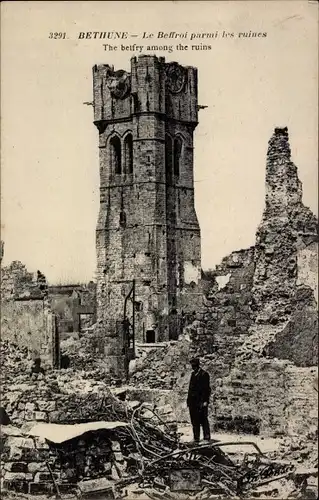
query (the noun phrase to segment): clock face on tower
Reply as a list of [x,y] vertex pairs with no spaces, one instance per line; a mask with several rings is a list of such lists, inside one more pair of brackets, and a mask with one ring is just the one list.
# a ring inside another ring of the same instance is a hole
[[120,70],[112,74],[110,73],[107,78],[106,83],[109,89],[111,94],[113,98],[121,99],[125,98],[128,94],[130,90],[130,75],[124,71]]
[[173,93],[179,93],[183,88],[185,84],[186,75],[185,73],[185,69],[177,63],[172,63],[168,65],[167,64],[166,73],[166,78],[168,89]]

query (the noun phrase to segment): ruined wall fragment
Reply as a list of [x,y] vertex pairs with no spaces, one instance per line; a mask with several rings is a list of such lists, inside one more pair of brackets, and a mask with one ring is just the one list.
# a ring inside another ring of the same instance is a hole
[[255,269],[251,291],[252,299],[251,306],[255,319],[242,343],[238,348],[233,365],[228,377],[221,379],[216,394],[216,425],[234,426],[234,419],[259,418],[259,432],[299,434],[306,433],[315,425],[314,416],[318,406],[317,395],[313,389],[314,373],[318,352],[317,287],[317,258],[318,250],[316,217],[302,203],[302,186],[297,173],[297,167],[291,162],[287,128],[285,128],[275,130],[269,142],[266,170],[266,203],[261,223],[257,231],[254,257]]
[[22,347],[27,348],[30,356],[40,356],[51,364],[53,335],[54,333],[54,317],[52,313],[48,299],[48,289],[45,276],[39,271],[35,273],[29,273],[25,265],[18,261],[14,261],[9,266],[1,268],[1,337],[2,341],[6,340]]
[[266,169],[266,201],[263,216],[256,235],[255,256],[255,269],[252,292],[253,298],[252,307],[256,315],[256,320],[249,339],[242,349],[243,354],[253,350],[257,353],[294,361],[298,366],[312,366],[316,355],[317,333],[317,322],[315,318],[317,314],[318,252],[317,218],[302,202],[302,184],[298,177],[297,168],[291,160],[288,132],[287,128],[280,129],[276,128],[269,142]]
[[[201,355],[203,367],[210,373],[212,390],[212,403],[210,407],[210,418],[214,430],[262,434],[266,435],[305,434],[316,424],[315,414],[318,406],[317,394],[313,387],[316,374],[315,367],[318,349],[317,294],[318,281],[317,274],[318,261],[317,219],[302,203],[302,186],[297,173],[297,169],[291,160],[287,129],[276,129],[269,143],[266,170],[266,200],[264,213],[256,235],[256,245],[250,249],[234,252],[223,260],[210,275],[210,281],[206,281],[205,308],[200,322],[194,322],[192,326],[194,330],[189,337],[188,359],[194,353]],[[185,401],[190,372],[186,358],[181,364],[182,368],[174,376],[175,410],[180,419],[188,419]],[[144,369],[147,365],[147,380],[152,379],[152,366],[156,365],[154,352],[150,365],[147,357],[142,361],[136,383],[144,383]],[[184,330],[185,334],[190,330],[189,326]]]

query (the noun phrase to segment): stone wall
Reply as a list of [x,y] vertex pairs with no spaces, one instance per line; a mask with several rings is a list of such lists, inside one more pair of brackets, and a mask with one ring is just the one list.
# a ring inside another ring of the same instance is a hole
[[301,435],[309,432],[316,428],[318,405],[317,394],[314,388],[314,382],[317,375],[317,368],[299,368],[286,361],[275,359],[256,359],[235,364],[237,366],[232,369],[229,376],[219,380],[214,396],[215,429],[221,431],[235,431],[267,435]]
[[[27,437],[23,435],[8,435],[5,428],[1,438],[1,453],[3,467],[1,471],[2,489],[19,493],[35,495],[53,495],[57,493],[52,480],[51,471],[61,494],[75,494],[80,481],[103,478],[114,479],[116,458],[121,454],[121,445],[111,433],[106,431],[91,432],[58,445],[38,437]],[[51,465],[49,469],[47,463]]]
[[96,286],[93,281],[86,285],[53,285],[48,287],[48,297],[51,308],[57,319],[57,328],[62,338],[73,332],[79,332],[88,328],[94,324],[96,320]]
[[210,374],[212,390],[212,403],[210,409],[210,417],[213,428],[217,430],[267,434],[304,434],[316,424],[314,414],[317,408],[317,394],[313,387],[318,349],[317,290],[317,254],[318,250],[316,217],[302,203],[302,187],[297,174],[297,169],[291,160],[287,129],[276,129],[269,143],[266,168],[266,202],[262,220],[257,231],[255,247],[235,252],[223,259],[222,263],[206,275],[204,309],[193,323],[184,329],[184,340],[175,345],[168,345],[164,354],[160,357],[154,352],[136,362],[133,370],[132,379],[135,383],[153,388],[174,388],[175,411],[180,418],[188,419],[185,403],[189,378],[189,358],[195,354],[201,356],[203,366]]
[[45,300],[41,299],[27,299],[23,300],[3,301],[1,307],[1,339],[10,341],[22,347],[27,347],[33,356],[39,355],[43,358],[50,359],[50,350],[52,347],[52,343],[54,331],[54,317],[48,307]]
[[67,423],[96,420],[104,410],[103,399],[111,394],[105,382],[105,377],[101,373],[86,371],[78,371],[74,369],[56,370],[49,366],[45,366],[45,375],[31,375],[32,358],[29,354],[28,348],[20,345],[13,344],[9,341],[1,340],[1,364],[2,368],[1,393],[1,404],[7,412],[13,424],[20,426],[26,422],[44,422]]
[[316,366],[318,359],[318,314],[316,308],[317,304],[310,288],[298,286],[296,294],[292,302],[292,311],[290,319],[286,326],[282,330],[276,334],[275,339],[264,348],[264,353],[268,356],[275,358],[288,359],[294,362],[296,366]]
[[23,297],[42,298],[46,289],[46,282],[45,278],[40,271],[33,273],[28,272],[26,266],[19,261],[13,261],[9,266],[1,267],[1,301],[4,301]]
[[[259,434],[265,436],[300,435],[313,431],[317,422],[318,401],[314,384],[318,372],[316,368],[298,368],[288,361],[273,359],[252,359],[237,361],[230,365],[217,353],[202,357],[202,366],[210,375],[212,394],[208,417],[215,432],[236,432],[250,434]],[[160,354],[155,349],[145,358],[138,359],[132,369],[132,380],[135,388],[130,390],[128,395],[129,399],[140,399],[152,401],[162,398],[166,404],[170,404],[180,422],[188,422],[189,418],[186,401],[189,380],[191,373],[189,360],[195,352],[190,341],[185,339],[175,343],[170,343],[161,348]]]
[[14,261],[9,266],[1,268],[1,336],[2,340],[7,340],[20,346],[28,348],[30,355],[34,356],[41,356],[44,360],[50,364],[53,362],[53,347],[55,335],[55,317],[51,310],[48,298],[48,289],[45,276],[39,271],[36,273],[30,273],[22,263],[18,261]]

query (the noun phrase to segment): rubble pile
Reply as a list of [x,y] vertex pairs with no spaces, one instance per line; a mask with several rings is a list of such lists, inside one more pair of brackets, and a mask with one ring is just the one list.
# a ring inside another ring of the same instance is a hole
[[[121,450],[121,446],[117,439],[122,436],[118,430],[116,434],[103,430],[96,432],[88,432],[82,435],[59,444],[34,436],[21,435],[15,436],[6,436],[6,430],[2,436],[2,485],[5,490],[36,494],[53,494],[57,488],[60,493],[65,493],[75,491],[80,481],[104,478],[116,480],[120,477],[121,471],[124,467],[124,460]],[[122,447],[126,444],[124,440]]]
[[175,386],[179,372],[185,370],[189,363],[190,347],[190,342],[186,340],[177,342],[175,341],[169,342],[161,348],[159,357],[159,349],[155,347],[132,362],[130,368],[130,383],[137,386],[144,384],[151,388],[167,389],[171,389]]
[[[248,497],[262,485],[270,483],[278,479],[293,477],[295,466],[282,462],[276,462],[267,458],[257,449],[257,454],[252,454],[249,459],[234,460],[222,450],[223,443],[214,441],[208,444],[192,445],[180,443],[176,434],[168,429],[163,430],[155,423],[162,421],[152,409],[144,405],[137,407],[133,410],[122,402],[117,401],[117,406],[126,412],[126,422],[120,422],[112,428],[92,431],[85,429],[75,437],[58,443],[37,436],[37,430],[24,431],[10,427],[3,433],[1,445],[2,457],[2,485],[5,490],[36,494],[56,494],[76,492],[81,485],[100,484],[107,481],[119,498],[123,498],[123,490],[130,486],[154,498],[159,494],[165,494],[167,498],[175,498],[173,492],[189,488],[201,498],[204,491],[209,495]],[[193,480],[189,481],[190,470],[193,470]],[[113,420],[118,417],[118,412],[113,412]]]
[[[111,423],[111,430],[87,431],[75,438],[58,443],[36,437],[38,432],[33,432],[33,425],[24,426],[20,429],[7,425],[1,437],[1,451],[3,488],[32,494],[49,493],[56,488],[56,482],[60,491],[74,490],[79,481],[91,479],[105,478],[115,481],[119,480],[122,476],[137,472],[137,462],[147,458],[157,456],[154,450],[160,450],[167,453],[177,448],[177,436],[162,419],[157,417],[155,413],[150,410],[144,409],[140,415],[133,420],[134,410],[110,394],[106,405],[100,404],[100,409],[95,407],[92,411],[96,398],[83,398],[83,402],[91,409],[91,422],[102,421]],[[65,411],[68,417],[63,423],[75,423],[70,414],[73,405],[68,401]],[[161,422],[166,432],[162,431],[160,426],[154,427],[151,422],[156,420]],[[78,399],[77,404],[77,412],[85,413],[85,408],[78,409],[81,403]],[[118,422],[117,426],[112,429],[112,422]],[[76,428],[81,418],[77,418],[76,425],[71,426]],[[65,429],[62,424],[61,429],[62,437]],[[74,415],[76,412],[76,407],[73,407]]]
[[61,370],[53,370],[46,366],[45,375],[39,374],[31,374],[31,367],[33,362],[27,348],[21,348],[4,340],[0,345],[1,349],[1,383],[2,393],[1,404],[10,416],[12,423],[19,426],[27,422],[52,422],[87,421],[96,418],[96,414],[102,413],[106,404],[103,398],[110,395],[109,386],[102,379],[102,374],[94,378],[90,372],[80,372],[73,369]]
[[97,418],[100,414],[102,415],[107,404],[104,398],[110,393],[108,387],[103,383],[98,381],[83,379],[73,371],[62,376],[58,373],[52,371],[44,376],[39,376],[35,378],[27,375],[18,377],[14,384],[7,385],[2,400],[2,404],[10,415],[11,421],[16,425],[21,425],[25,422],[60,422],[89,421]]
[[[263,456],[253,458],[247,463],[235,460],[223,452],[218,442],[197,446],[181,443],[177,434],[176,417],[170,405],[141,404],[137,401],[124,402],[114,396],[108,386],[102,381],[85,378],[85,373],[72,370],[49,371],[44,375],[30,375],[27,369],[28,363],[27,352],[5,342],[2,346],[2,353],[6,352],[4,405],[13,423],[20,425],[20,429],[6,426],[7,431],[2,435],[2,485],[4,489],[32,494],[70,493],[97,481],[107,485],[119,496],[127,488],[142,492],[153,498],[164,493],[169,498],[178,498],[179,493],[174,492],[182,478],[191,470],[200,477],[198,489],[194,493],[198,499],[209,495],[248,496],[256,493],[265,483],[273,494],[276,489],[269,486],[277,477],[288,481],[295,468],[289,463],[276,463]],[[121,423],[120,427],[112,430],[89,431],[75,438],[58,443],[32,435],[32,426],[43,422],[49,425],[54,424],[75,426],[98,422]],[[173,365],[176,361],[171,351],[177,348],[173,342],[167,350],[166,356],[170,353],[171,359],[164,362]],[[189,358],[189,341],[184,338],[185,364]],[[189,371],[185,368],[185,382],[189,377]],[[207,355],[207,363],[215,363]],[[8,365],[14,358],[18,362]]]
[[0,358],[2,370],[1,371],[1,383],[5,384],[8,382],[12,382],[22,373],[26,372],[30,367],[32,363],[31,356],[29,352],[27,347],[21,347],[7,340],[1,340],[0,345]]
[[287,437],[282,439],[279,450],[276,453],[276,458],[288,460],[296,464],[301,464],[305,467],[314,468],[318,468],[318,430],[316,429],[311,433],[307,433],[304,437],[297,436],[290,438]]
[[78,339],[71,337],[61,342],[61,353],[69,358],[71,367],[77,370],[91,372],[95,372],[94,377],[98,371],[102,372],[101,376],[105,377],[102,364],[100,362],[97,368],[97,353],[99,353],[99,343],[94,326],[88,328],[84,335],[81,335]]

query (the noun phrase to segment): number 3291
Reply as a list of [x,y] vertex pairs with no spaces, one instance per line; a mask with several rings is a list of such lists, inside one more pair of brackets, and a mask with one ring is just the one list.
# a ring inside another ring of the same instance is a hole
[[66,33],[64,32],[50,32],[49,35],[49,39],[66,39]]

